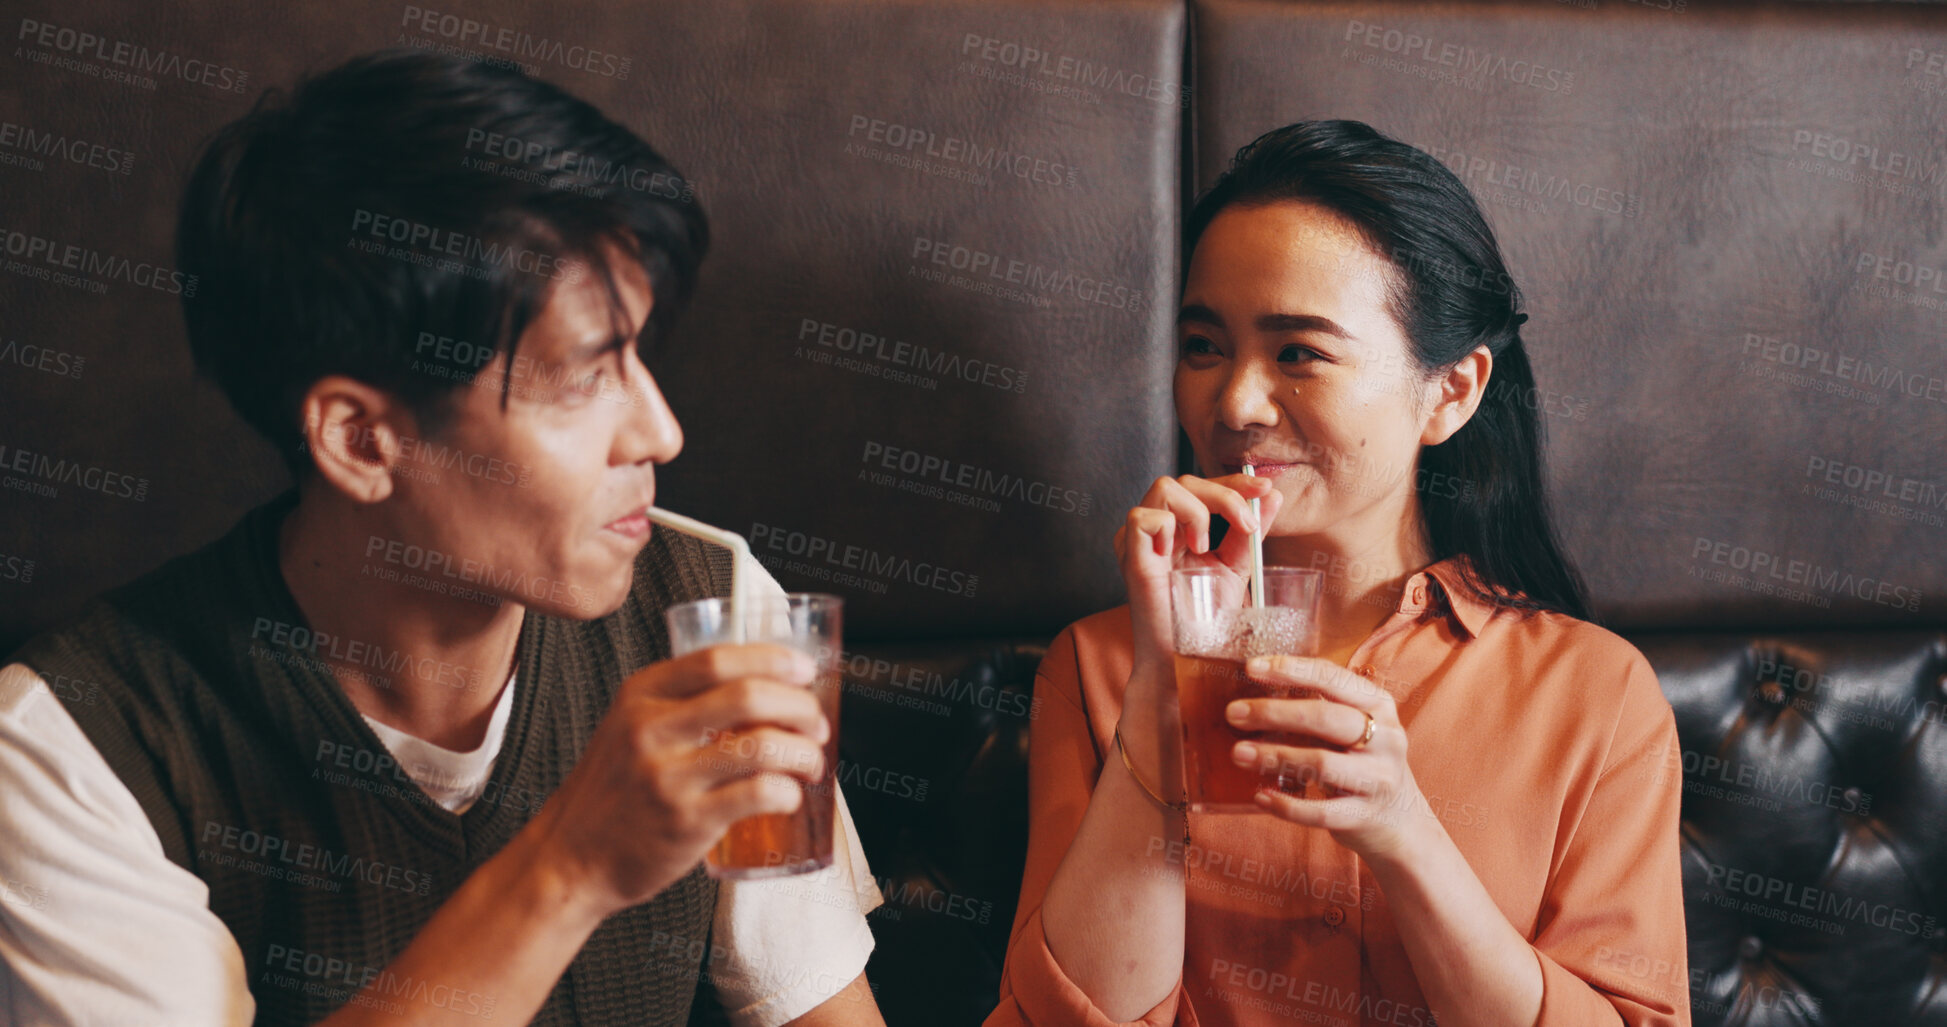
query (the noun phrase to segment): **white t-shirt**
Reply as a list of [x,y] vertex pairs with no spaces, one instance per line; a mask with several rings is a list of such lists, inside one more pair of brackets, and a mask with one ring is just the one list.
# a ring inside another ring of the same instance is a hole
[[[0,668],[0,1024],[88,1027],[211,1027],[251,1024],[256,1011],[241,950],[225,925],[210,909],[204,881],[168,859],[146,814],[43,680],[23,663]],[[720,882],[713,929],[715,957],[706,970],[737,1027],[777,1027],[817,1007],[862,973],[874,942],[864,916],[882,902],[840,790],[833,867],[815,874],[767,881]],[[449,750],[366,718],[399,765],[433,799],[454,813],[464,812],[482,792],[502,744],[517,681],[509,677],[481,747],[469,753]],[[751,577],[767,591],[782,589],[759,567]]]

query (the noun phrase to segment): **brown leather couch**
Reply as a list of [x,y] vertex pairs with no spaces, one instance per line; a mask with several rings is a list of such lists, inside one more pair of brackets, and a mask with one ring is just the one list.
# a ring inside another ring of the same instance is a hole
[[[664,504],[744,532],[786,585],[847,595],[853,656],[843,733],[849,796],[885,895],[870,974],[891,1024],[975,1024],[992,1005],[1025,842],[1025,758],[1035,660],[1064,623],[1120,601],[1109,541],[1125,507],[1181,461],[1169,396],[1178,223],[1187,199],[1258,132],[1305,117],[1356,117],[1441,156],[1482,198],[1526,297],[1552,489],[1602,619],[1648,653],[1679,716],[1690,953],[1688,987],[1697,1024],[1946,1024],[1947,621],[1938,610],[1947,581],[1947,246],[1942,241],[1947,12],[1933,6],[1604,0],[1504,3],[1055,0],[1040,4],[743,0],[714,4],[343,2],[306,8],[215,0],[144,6],[26,0],[0,83],[0,120],[90,141],[85,160],[0,163],[1,229],[166,266],[176,198],[197,138],[246,109],[257,91],[364,50],[395,44],[480,49],[451,14],[566,44],[527,62],[646,133],[697,185],[717,238],[693,309],[655,370],[688,433],[687,452],[662,475]],[[214,536],[286,481],[274,457],[190,371],[174,295],[123,276],[77,283],[0,273],[0,446],[101,468],[101,488],[11,472],[0,502],[0,651],[112,585]],[[62,28],[181,56],[160,75],[62,49]]]

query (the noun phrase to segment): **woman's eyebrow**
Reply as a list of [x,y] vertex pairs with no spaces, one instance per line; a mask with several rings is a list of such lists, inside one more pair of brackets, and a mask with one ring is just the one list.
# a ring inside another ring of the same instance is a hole
[[1336,322],[1321,315],[1271,313],[1258,316],[1255,323],[1258,330],[1265,332],[1321,332],[1352,342],[1355,337]]
[[1223,319],[1213,309],[1201,304],[1187,304],[1180,309],[1177,319],[1177,324],[1181,325],[1192,322],[1209,324],[1220,328],[1224,327]]

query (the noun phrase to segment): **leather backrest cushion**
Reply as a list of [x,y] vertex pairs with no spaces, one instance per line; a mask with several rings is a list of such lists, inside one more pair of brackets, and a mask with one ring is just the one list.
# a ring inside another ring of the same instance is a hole
[[1947,145],[1939,130],[1947,86],[1947,9],[1899,4],[1769,5],[1704,2],[1274,3],[1261,0],[1196,0],[1194,14],[1197,79],[1196,182],[1206,187],[1240,146],[1267,130],[1306,118],[1360,119],[1447,162],[1480,200],[1533,317],[1523,330],[1539,387],[1531,398],[1549,439],[1549,478],[1569,550],[1588,576],[1599,612],[1615,626],[1636,629],[1734,625],[1937,624],[1947,565],[1939,556],[1947,531],[1947,243],[1936,229],[1946,211]]
[[[22,37],[0,78],[0,120],[85,144],[81,163],[43,157],[0,167],[9,200],[3,229],[160,269],[78,281],[0,272],[0,436],[10,485],[0,503],[0,651],[94,595],[218,534],[287,477],[213,387],[193,379],[169,272],[181,184],[201,139],[250,108],[259,91],[392,44],[511,56],[643,134],[693,182],[715,228],[712,249],[690,314],[653,363],[687,434],[687,451],[663,475],[659,501],[752,539],[782,580],[849,596],[853,636],[972,632],[1024,626],[1038,633],[1114,602],[1118,583],[1108,542],[1123,508],[1170,466],[1169,324],[1178,227],[1185,10],[1164,0],[997,6],[736,0],[709,5],[348,0],[318,7],[208,0],[193,5],[30,3],[9,23]],[[101,471],[91,486],[10,471],[17,452]]]

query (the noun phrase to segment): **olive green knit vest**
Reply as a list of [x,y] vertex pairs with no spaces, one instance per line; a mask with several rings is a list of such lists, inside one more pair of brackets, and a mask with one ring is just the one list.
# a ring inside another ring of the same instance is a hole
[[[317,655],[326,649],[358,659],[376,675],[426,688],[428,678],[465,686],[465,678],[336,639],[313,638],[279,571],[276,528],[297,499],[293,490],[250,512],[225,536],[89,603],[73,620],[26,643],[13,657],[48,678],[56,674],[97,686],[88,703],[69,702],[67,709],[146,812],[169,858],[209,884],[209,904],[240,944],[260,1024],[313,1024],[374,982],[378,1002],[459,1009],[495,1023],[495,996],[402,977],[384,969],[466,877],[511,840],[572,769],[626,674],[669,653],[663,608],[686,599],[729,593],[728,551],[659,528],[638,558],[630,597],[617,612],[588,622],[527,613],[519,635],[517,682],[505,738],[483,795],[460,816],[440,808],[399,769]],[[717,888],[699,867],[650,902],[613,915],[589,938],[532,1022],[544,1025],[683,1025],[690,1015],[708,944]],[[428,588],[474,588],[456,572],[421,569]]]

